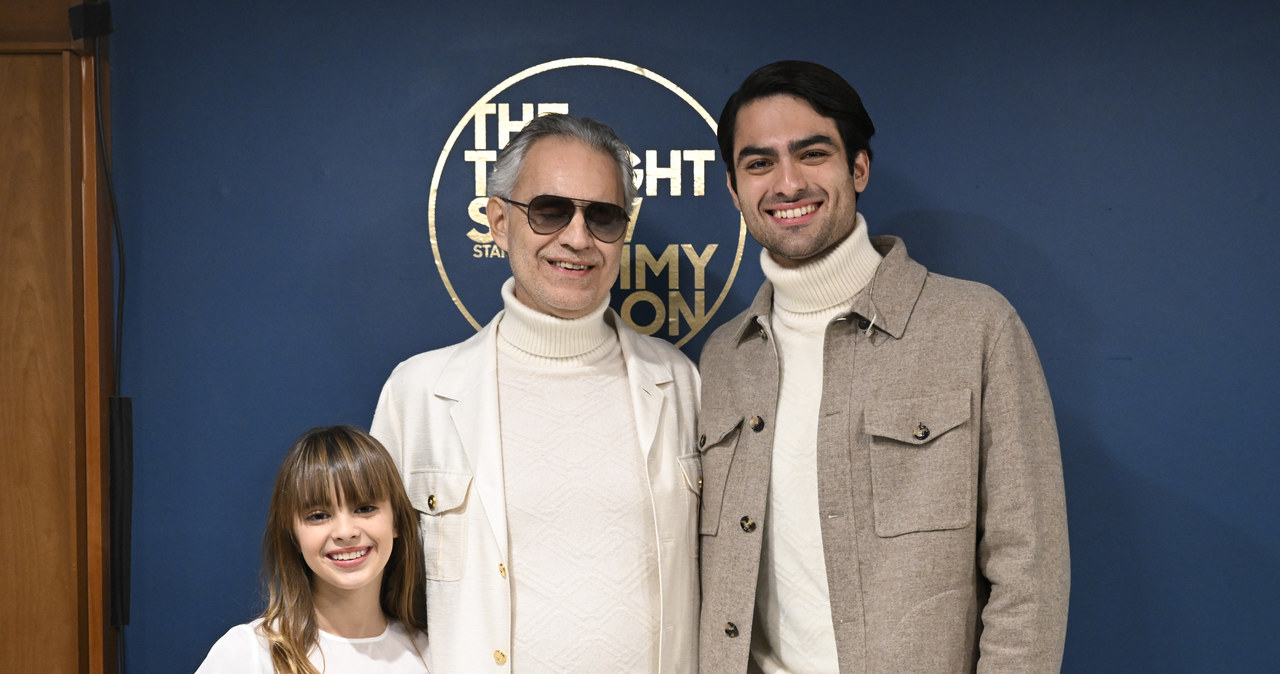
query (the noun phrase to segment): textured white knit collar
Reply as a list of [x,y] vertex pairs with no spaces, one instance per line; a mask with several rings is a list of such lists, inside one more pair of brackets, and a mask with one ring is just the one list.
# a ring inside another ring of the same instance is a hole
[[529,307],[515,297],[513,276],[505,282],[501,289],[505,311],[498,325],[498,335],[501,340],[526,353],[544,358],[573,358],[582,356],[597,349],[610,340],[616,340],[614,329],[603,319],[608,307],[608,297],[589,314],[575,319],[565,319],[542,313]]
[[795,313],[822,312],[848,303],[873,277],[882,258],[870,242],[865,219],[861,213],[856,213],[855,229],[829,253],[818,260],[795,268],[784,268],[773,260],[766,248],[761,251],[761,266],[765,276],[772,284],[774,292],[773,303],[776,308]]

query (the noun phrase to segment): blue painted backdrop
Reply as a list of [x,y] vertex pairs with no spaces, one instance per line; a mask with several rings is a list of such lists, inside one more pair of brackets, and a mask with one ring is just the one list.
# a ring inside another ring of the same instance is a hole
[[[129,274],[122,387],[135,405],[136,477],[132,623],[126,634],[132,672],[191,671],[217,637],[258,610],[258,548],[271,480],[288,443],[310,425],[346,422],[367,426],[381,383],[398,360],[474,332],[448,300],[430,254],[426,218],[431,171],[453,126],[481,94],[516,71],[560,57],[601,56],[639,64],[672,79],[717,115],[725,98],[753,67],[782,58],[819,60],[845,75],[860,90],[879,129],[870,187],[860,204],[874,232],[903,235],[913,255],[936,271],[987,282],[1011,298],[1037,342],[1059,415],[1074,567],[1065,671],[1263,671],[1280,661],[1276,614],[1280,601],[1280,446],[1270,428],[1277,405],[1277,178],[1280,174],[1280,9],[1262,2],[890,3],[645,3],[634,11],[582,3],[262,2],[183,3],[123,0],[114,3],[112,106],[115,178],[124,222]],[[761,276],[750,244],[739,280],[716,324],[745,305]]]

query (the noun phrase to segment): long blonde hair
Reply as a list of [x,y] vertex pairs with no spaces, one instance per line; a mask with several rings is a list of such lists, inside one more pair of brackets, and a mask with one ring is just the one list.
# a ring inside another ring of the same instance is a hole
[[263,540],[263,580],[268,598],[260,629],[267,638],[275,672],[291,674],[319,674],[307,657],[317,642],[318,634],[312,590],[312,572],[303,559],[293,535],[295,520],[312,506],[327,504],[335,498],[349,502],[390,501],[397,537],[382,576],[380,598],[382,612],[400,621],[408,630],[426,630],[426,617],[423,556],[416,513],[407,497],[399,472],[387,451],[374,437],[349,425],[315,428],[302,435],[289,449],[276,479]]

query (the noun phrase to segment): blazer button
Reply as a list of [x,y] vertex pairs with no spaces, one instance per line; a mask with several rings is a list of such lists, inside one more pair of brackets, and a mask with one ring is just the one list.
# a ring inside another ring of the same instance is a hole
[[698,444],[698,448],[705,448],[707,439],[706,434],[699,435]]
[[507,656],[500,650],[495,650],[493,654],[494,659],[497,664],[501,665],[505,664],[507,660]]
[[929,428],[922,422],[919,421],[913,432],[913,437],[918,440],[922,441],[928,438],[930,434]]
[[739,631],[735,624],[731,622],[727,622],[724,629],[725,633],[728,637],[733,638],[739,636]]
[[749,422],[750,428],[754,431],[758,432],[763,429],[765,424],[763,419],[759,415],[755,415],[750,418]]
[[436,507],[437,500],[435,495],[433,494],[428,496],[427,503],[429,509],[433,511]]
[[498,565],[498,571],[501,577],[505,579],[507,576],[507,572],[505,568],[504,564],[500,563]]
[[870,326],[870,321],[865,318],[859,318],[858,325],[858,329],[866,331]]
[[748,516],[743,516],[740,520],[740,526],[743,531],[747,533],[753,532],[757,526],[754,520]]

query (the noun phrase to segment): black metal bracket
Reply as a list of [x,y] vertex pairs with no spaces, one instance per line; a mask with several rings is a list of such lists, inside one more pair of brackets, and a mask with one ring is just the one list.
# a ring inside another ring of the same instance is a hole
[[73,39],[78,40],[85,38],[97,38],[111,34],[113,30],[109,2],[89,4],[83,4],[69,8],[68,13]]

